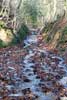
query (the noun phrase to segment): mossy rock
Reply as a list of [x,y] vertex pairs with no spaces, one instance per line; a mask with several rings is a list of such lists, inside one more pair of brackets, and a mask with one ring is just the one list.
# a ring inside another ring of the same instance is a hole
[[12,41],[13,39],[14,38],[12,33],[10,29],[6,29],[2,28],[0,30],[0,47],[8,46]]

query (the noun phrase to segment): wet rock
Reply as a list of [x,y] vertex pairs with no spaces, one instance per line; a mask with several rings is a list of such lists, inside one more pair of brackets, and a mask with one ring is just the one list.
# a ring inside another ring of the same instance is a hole
[[40,76],[36,76],[36,79],[40,79]]
[[30,93],[31,92],[30,88],[25,88],[27,89],[23,89],[22,92],[23,94]]
[[31,82],[31,80],[27,78],[23,78],[25,79],[22,81],[27,82]]
[[67,97],[60,97],[60,100],[67,100]]
[[58,82],[67,88],[67,77],[64,77]]
[[51,91],[51,88],[49,88],[45,86],[46,87],[42,87],[42,92],[46,93]]

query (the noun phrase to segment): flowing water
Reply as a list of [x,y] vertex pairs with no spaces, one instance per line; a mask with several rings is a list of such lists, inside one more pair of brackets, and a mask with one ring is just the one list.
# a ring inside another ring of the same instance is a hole
[[[3,86],[8,90],[9,90],[8,96],[11,97],[13,97],[13,99],[8,99],[11,100],[59,100],[57,99],[58,95],[59,97],[60,95],[60,100],[63,100],[63,98],[60,94],[64,89],[67,90],[67,66],[64,62],[64,59],[53,53],[47,51],[41,47],[41,49],[38,45],[38,43],[37,36],[34,34],[29,36],[28,35],[27,39],[24,40],[24,44],[25,44],[23,48],[26,50],[26,55],[22,57],[22,60],[20,64],[21,64],[20,71],[18,69],[18,75],[15,68],[11,66],[8,67],[8,72],[6,76],[8,80],[10,79],[9,74],[10,72],[11,77],[11,81],[7,84],[9,85]],[[22,96],[25,98],[20,99],[17,97],[22,97]],[[67,100],[66,95],[64,100]],[[59,90],[59,89],[60,85],[62,89],[61,89]],[[0,68],[1,71],[3,69],[1,68]],[[4,88],[2,87],[0,86],[0,88]],[[31,98],[27,97],[30,96]],[[64,92],[67,93],[67,91]],[[12,63],[14,62],[9,62]],[[62,90],[61,92],[60,90],[61,90]],[[2,100],[1,98],[0,100]],[[2,99],[2,96],[1,97]]]

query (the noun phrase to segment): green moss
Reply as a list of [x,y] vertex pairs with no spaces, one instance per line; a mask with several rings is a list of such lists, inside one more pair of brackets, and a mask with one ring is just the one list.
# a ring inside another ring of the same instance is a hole
[[63,52],[65,51],[65,48],[60,48],[60,51]]
[[1,43],[3,43],[1,39],[0,42],[0,47],[3,47],[3,44]]
[[11,42],[10,41],[9,46],[15,45],[19,43],[17,42],[16,38],[13,38]]
[[28,35],[29,31],[29,30],[25,24],[22,24],[20,29],[19,29],[18,33],[17,33],[20,41],[21,41]]
[[1,20],[0,23],[0,29],[5,27],[5,22]]
[[64,35],[59,42],[59,43],[63,44],[61,43],[65,43]]
[[62,31],[63,34],[59,42],[61,44],[66,43],[67,41],[67,25]]
[[52,39],[48,36],[46,40],[47,43]]
[[43,32],[49,32],[52,28],[54,24],[55,23],[47,23],[43,30]]
[[63,33],[67,35],[67,26],[63,29]]
[[7,46],[1,39],[0,42],[0,48],[6,47]]

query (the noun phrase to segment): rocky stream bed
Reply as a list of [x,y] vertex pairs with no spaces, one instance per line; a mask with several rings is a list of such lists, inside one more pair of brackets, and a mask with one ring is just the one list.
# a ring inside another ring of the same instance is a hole
[[46,46],[44,46],[44,42],[38,42],[36,35],[29,35],[24,41],[24,47],[18,46],[20,45],[4,48],[0,49],[0,100],[67,100],[67,64],[66,64],[64,59],[57,54],[53,52],[49,51],[46,50]]

